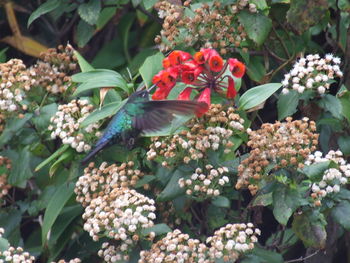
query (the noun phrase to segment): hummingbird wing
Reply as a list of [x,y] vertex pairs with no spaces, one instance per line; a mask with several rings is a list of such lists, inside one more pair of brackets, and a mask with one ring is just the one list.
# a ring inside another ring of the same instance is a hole
[[157,101],[150,101],[140,102],[139,109],[141,109],[137,115],[133,116],[132,123],[133,127],[141,131],[153,131],[158,130],[167,125],[173,120],[174,114],[185,115],[193,114],[197,111],[207,109],[208,105],[203,102],[190,101],[174,100],[159,100]]

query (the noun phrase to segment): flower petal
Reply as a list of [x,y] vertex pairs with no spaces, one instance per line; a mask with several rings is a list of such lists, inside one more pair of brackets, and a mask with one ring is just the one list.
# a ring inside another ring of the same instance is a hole
[[208,107],[204,109],[200,109],[196,112],[196,116],[199,117],[203,116],[209,109],[211,104],[211,96],[210,98],[211,93],[211,89],[209,88],[205,88],[201,93],[198,98],[197,101],[200,102],[205,102],[208,106]]
[[237,94],[237,92],[234,86],[235,86],[235,85],[234,81],[232,77],[228,77],[228,85],[226,97],[229,99],[234,99]]
[[234,76],[238,78],[242,78],[245,73],[246,69],[245,65],[241,62],[238,60],[234,58],[230,58],[229,60],[228,58],[228,62],[230,70],[233,75]]
[[192,88],[190,87],[186,87],[179,95],[177,99],[180,100],[190,100],[190,96],[192,92]]

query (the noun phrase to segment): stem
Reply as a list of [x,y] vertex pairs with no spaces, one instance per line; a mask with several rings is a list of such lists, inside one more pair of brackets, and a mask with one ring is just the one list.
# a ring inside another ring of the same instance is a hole
[[320,250],[318,250],[313,253],[305,257],[301,257],[299,258],[286,261],[283,263],[287,263],[298,262],[305,261],[305,260],[314,256],[320,252]]

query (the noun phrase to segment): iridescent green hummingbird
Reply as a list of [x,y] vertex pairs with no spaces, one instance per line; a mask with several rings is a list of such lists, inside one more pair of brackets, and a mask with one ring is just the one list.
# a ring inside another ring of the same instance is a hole
[[97,142],[93,150],[92,149],[82,161],[83,164],[89,160],[100,151],[109,145],[117,143],[121,143],[125,145],[130,149],[133,145],[136,138],[141,134],[146,132],[159,130],[169,124],[170,124],[174,117],[174,114],[187,115],[200,111],[205,111],[208,106],[206,103],[202,102],[178,100],[161,100],[149,101],[149,90],[143,90],[137,91],[130,96],[124,106],[117,112],[108,125],[102,136]]

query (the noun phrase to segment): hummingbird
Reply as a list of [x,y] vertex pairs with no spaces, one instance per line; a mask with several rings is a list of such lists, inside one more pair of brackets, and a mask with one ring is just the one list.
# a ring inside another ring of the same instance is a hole
[[132,148],[137,137],[146,132],[159,130],[169,124],[170,124],[174,117],[174,114],[187,115],[207,109],[208,105],[204,102],[177,100],[149,100],[149,90],[145,89],[134,92],[128,99],[111,120],[100,139],[97,142],[94,147],[81,162],[84,164],[100,151],[109,145],[117,143],[121,143],[127,146],[128,150]]

